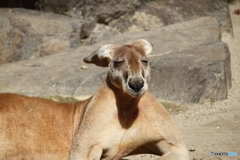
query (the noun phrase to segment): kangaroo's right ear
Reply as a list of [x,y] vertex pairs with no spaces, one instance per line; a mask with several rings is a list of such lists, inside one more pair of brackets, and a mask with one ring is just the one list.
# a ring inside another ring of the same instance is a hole
[[130,45],[136,45],[142,48],[146,54],[147,55],[151,53],[153,49],[153,45],[151,43],[144,39],[141,39],[137,40]]
[[108,67],[108,66],[110,62],[113,57],[115,50],[121,45],[113,44],[108,44],[101,46],[99,49],[94,52],[89,56],[84,58],[84,62],[87,63],[92,63],[98,66],[104,67]]

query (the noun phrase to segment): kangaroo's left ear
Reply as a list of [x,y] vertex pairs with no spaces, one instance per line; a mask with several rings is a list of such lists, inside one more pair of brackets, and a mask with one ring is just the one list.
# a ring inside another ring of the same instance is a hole
[[115,52],[116,48],[120,46],[116,44],[108,44],[101,46],[99,49],[94,52],[89,56],[85,58],[84,57],[84,62],[87,63],[92,63],[98,66],[104,67],[108,67],[109,63],[113,57]]
[[137,40],[130,45],[133,45],[138,46],[142,48],[146,54],[147,55],[151,53],[153,49],[153,47],[151,43],[144,39],[140,39],[138,40]]

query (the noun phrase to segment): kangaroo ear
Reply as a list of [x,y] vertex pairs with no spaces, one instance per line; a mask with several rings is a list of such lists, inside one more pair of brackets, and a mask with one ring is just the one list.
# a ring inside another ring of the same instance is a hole
[[94,52],[89,56],[85,58],[84,57],[84,62],[87,63],[92,63],[98,66],[104,67],[108,67],[109,63],[113,57],[115,49],[118,47],[119,47],[119,45],[113,44],[108,44],[101,46],[99,49]]
[[137,40],[130,45],[134,45],[142,48],[146,54],[147,55],[151,53],[153,49],[153,45],[151,43],[144,39],[141,39]]

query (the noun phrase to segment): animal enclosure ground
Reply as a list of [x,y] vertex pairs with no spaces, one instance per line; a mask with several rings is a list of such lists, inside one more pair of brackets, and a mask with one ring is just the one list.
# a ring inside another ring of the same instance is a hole
[[[235,160],[240,160],[240,14],[234,14],[234,10],[240,9],[240,2],[229,5],[232,21],[233,27],[234,37],[227,33],[223,34],[222,37],[223,42],[228,44],[231,55],[232,83],[232,87],[228,94],[228,98],[225,100],[217,102],[207,101],[203,104],[188,104],[177,106],[167,107],[173,119],[181,131],[186,144],[188,148],[191,160],[226,160],[230,159]],[[136,160],[153,160],[157,158],[157,157],[150,155],[141,155],[137,156],[126,157],[125,159]],[[238,152],[239,156],[210,156],[210,152]]]

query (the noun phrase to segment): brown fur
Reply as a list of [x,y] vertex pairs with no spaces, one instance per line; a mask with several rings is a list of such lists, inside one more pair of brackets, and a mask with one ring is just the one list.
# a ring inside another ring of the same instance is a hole
[[[155,154],[161,156],[159,160],[165,159],[180,160],[184,160],[188,159],[188,153],[180,134],[164,107],[147,91],[147,82],[149,78],[150,69],[147,62],[146,50],[140,46],[146,44],[145,40],[140,41],[142,45],[136,45],[137,41],[131,45],[120,46],[118,45],[112,45],[101,48],[84,60],[89,63],[93,63],[104,66],[109,62],[109,68],[108,77],[104,86],[100,89],[90,98],[84,101],[73,103],[59,103],[39,98],[22,96],[14,94],[0,94],[0,160],[6,160],[32,159],[57,160],[107,160],[111,159],[118,160],[125,156],[134,154],[147,153]],[[130,86],[137,87],[141,89],[134,89]]]

